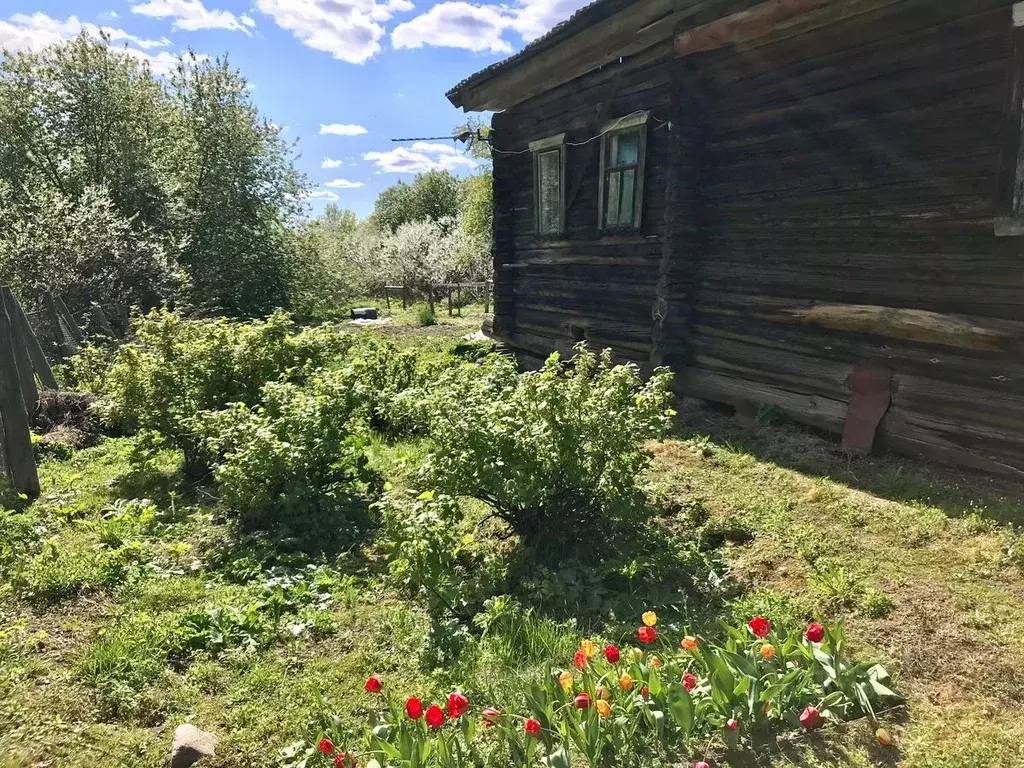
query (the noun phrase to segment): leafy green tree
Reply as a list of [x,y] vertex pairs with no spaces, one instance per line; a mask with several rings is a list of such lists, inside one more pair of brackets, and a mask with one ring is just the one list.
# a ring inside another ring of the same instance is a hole
[[36,308],[47,289],[60,295],[73,311],[80,311],[97,301],[110,319],[122,328],[127,328],[129,309],[136,306],[148,309],[179,293],[183,279],[170,255],[150,229],[140,229],[119,213],[107,188],[89,187],[75,199],[49,186],[38,188],[16,203],[6,183],[0,183],[0,282],[10,286],[17,296],[31,308]]
[[183,231],[188,239],[181,256],[192,277],[195,302],[201,307],[235,316],[257,316],[287,304],[296,243],[289,227],[295,223],[301,210],[300,196],[305,182],[293,166],[290,147],[280,138],[280,129],[259,114],[244,76],[230,67],[227,59],[201,60],[191,53],[171,76],[171,98],[176,108],[179,140],[174,148],[179,187],[185,209]]
[[361,262],[362,249],[358,247],[355,237],[360,224],[354,212],[329,204],[321,216],[305,224],[299,234],[291,296],[293,309],[300,317],[320,317],[328,315],[346,301],[366,291],[368,275]]
[[[76,241],[84,221],[82,210],[99,210],[98,219],[112,228],[101,237],[90,222],[88,240],[110,250],[120,242],[113,264],[127,269],[126,253],[161,250],[169,265],[178,257],[188,275],[188,299],[198,309],[240,316],[260,315],[288,303],[301,265],[294,227],[301,207],[302,177],[294,170],[292,149],[280,139],[280,131],[257,112],[245,79],[224,60],[207,61],[190,54],[166,83],[154,77],[146,64],[86,34],[38,52],[4,53],[0,59],[0,182],[5,186],[5,227],[0,233],[0,250],[8,260],[22,255],[49,263],[61,254],[28,253],[25,232],[44,232],[51,247]],[[81,278],[82,259],[90,260],[101,250],[75,257],[53,278],[42,274],[35,283]],[[83,284],[60,287],[87,300],[103,300],[102,280],[88,279]],[[167,290],[175,282],[161,279],[116,293],[140,302],[147,289]],[[40,208],[40,201],[50,201],[57,212],[70,218],[62,224]],[[0,272],[26,274],[22,266],[3,263]],[[151,274],[144,267],[134,279]],[[143,265],[156,263],[144,256]]]
[[83,34],[72,41],[45,49],[41,53],[23,52],[5,55],[0,62],[0,177],[10,185],[14,203],[31,197],[35,191],[46,186],[73,200],[90,188],[106,188],[117,211],[140,227],[152,227],[163,233],[172,228],[176,204],[171,195],[173,166],[169,148],[175,140],[173,108],[161,85],[152,75],[145,64],[114,49],[105,41],[96,41]]
[[401,225],[425,220],[440,221],[447,219],[455,220],[459,216],[462,193],[460,181],[446,171],[431,171],[417,176],[411,184],[400,182],[383,191],[377,199],[372,219],[382,231],[395,232]]

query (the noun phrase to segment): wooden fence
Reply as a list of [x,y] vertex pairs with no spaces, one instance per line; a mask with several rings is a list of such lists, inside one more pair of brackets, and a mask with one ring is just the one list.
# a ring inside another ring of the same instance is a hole
[[402,300],[403,309],[407,309],[409,305],[416,296],[424,296],[433,312],[435,309],[435,302],[440,297],[446,297],[449,317],[455,314],[461,315],[463,291],[472,291],[481,293],[485,314],[489,314],[493,285],[493,281],[478,282],[444,283],[430,286],[426,289],[415,289],[405,285],[384,285],[384,295],[388,307],[390,311],[392,295]]
[[[17,491],[31,498],[39,497],[40,488],[31,431],[40,403],[40,391],[60,389],[50,364],[49,359],[61,360],[74,354],[86,339],[87,334],[60,297],[45,293],[42,310],[27,314],[8,286],[0,286],[0,469]],[[95,304],[88,310],[86,323],[91,336],[115,339],[115,334],[103,310]]]

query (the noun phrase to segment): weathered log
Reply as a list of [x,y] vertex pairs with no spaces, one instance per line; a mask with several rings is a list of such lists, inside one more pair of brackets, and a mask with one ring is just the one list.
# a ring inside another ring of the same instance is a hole
[[23,398],[12,324],[4,302],[0,302],[0,419],[3,423],[3,445],[13,485],[16,490],[31,498],[39,497],[40,487],[30,429],[28,412]]
[[31,423],[39,402],[39,393],[33,373],[33,367],[30,360],[27,341],[19,328],[17,302],[9,287],[3,285],[0,289],[0,297],[9,318],[13,353],[18,372],[22,400]]
[[41,345],[20,303],[15,299],[13,303],[16,316],[11,318],[17,332],[26,346],[32,367],[38,377],[44,389],[55,390],[59,389],[58,383]]

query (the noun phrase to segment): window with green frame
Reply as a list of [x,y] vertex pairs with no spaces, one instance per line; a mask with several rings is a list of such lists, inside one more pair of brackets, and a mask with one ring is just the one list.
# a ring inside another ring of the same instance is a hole
[[616,231],[639,229],[642,217],[643,192],[648,112],[643,112],[608,122],[602,129],[599,201],[599,229],[603,231]]

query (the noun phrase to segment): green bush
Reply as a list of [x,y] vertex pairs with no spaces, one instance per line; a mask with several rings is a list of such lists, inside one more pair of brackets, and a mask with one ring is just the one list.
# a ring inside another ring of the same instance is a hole
[[421,327],[433,326],[437,324],[436,316],[433,310],[428,306],[422,306],[418,313],[418,322]]
[[266,405],[250,408],[240,403],[227,410],[203,414],[197,426],[205,436],[208,454],[214,458],[214,474],[221,502],[244,530],[271,529],[284,537],[296,540],[304,549],[308,543],[319,548],[352,539],[365,524],[367,505],[377,480],[366,468],[368,404],[365,388],[350,378],[350,368],[316,377],[307,388],[280,382],[265,385],[260,398]]
[[515,361],[494,355],[480,365],[461,365],[441,372],[435,385],[424,391],[410,390],[406,398],[415,398],[419,415],[438,447],[428,457],[423,485],[457,496],[470,496],[485,502],[524,541],[558,546],[583,540],[591,551],[623,525],[632,528],[647,513],[640,479],[651,458],[643,443],[664,433],[670,422],[670,371],[659,368],[646,383],[635,366],[613,366],[608,351],[599,357],[581,345],[572,361],[564,362],[555,353],[539,372],[517,373]]
[[136,320],[133,329],[133,341],[120,347],[105,366],[102,353],[89,351],[73,364],[73,378],[101,396],[96,408],[111,427],[128,432],[143,430],[184,451],[187,469],[203,469],[202,441],[197,431],[196,419],[198,412],[223,408],[234,402],[258,405],[264,383],[278,380],[297,381],[349,346],[350,338],[325,327],[298,331],[288,314],[276,313],[265,321],[235,323],[224,320],[189,320],[162,308]]

